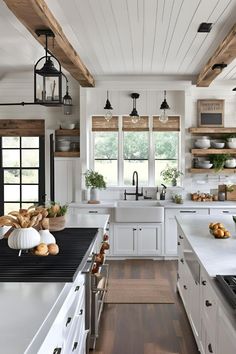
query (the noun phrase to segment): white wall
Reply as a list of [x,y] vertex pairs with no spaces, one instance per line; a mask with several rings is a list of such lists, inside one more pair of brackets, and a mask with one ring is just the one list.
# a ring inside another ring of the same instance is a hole
[[[68,73],[67,75],[69,82],[69,92],[72,97],[73,102],[72,115],[66,116],[63,113],[63,107],[46,107],[38,105],[20,106],[0,106],[0,119],[45,119],[46,139],[48,139],[49,133],[60,127],[60,122],[64,121],[79,122],[79,85],[77,81],[72,78]],[[0,77],[0,103],[9,102],[33,102],[34,98],[34,93],[33,72],[26,71],[24,72],[14,72],[11,74],[6,74]],[[47,140],[46,143],[45,159],[46,165],[46,192],[49,196],[49,145]]]

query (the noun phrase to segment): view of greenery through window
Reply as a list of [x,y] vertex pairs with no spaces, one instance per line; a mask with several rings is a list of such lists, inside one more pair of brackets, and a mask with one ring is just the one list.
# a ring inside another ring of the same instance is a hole
[[[163,180],[159,173],[167,166],[171,166],[178,167],[179,151],[179,133],[170,131],[169,132],[125,131],[122,135],[122,140],[120,143],[122,147],[123,155],[119,157],[118,150],[118,132],[94,132],[94,169],[104,176],[108,186],[118,185],[118,164],[119,158],[123,171],[123,181],[119,181],[119,184],[130,185],[132,184],[132,177],[133,171],[137,171],[139,175],[139,185],[148,185],[150,177],[148,174],[150,164],[154,170],[152,175],[155,175],[155,185],[163,183]],[[154,161],[150,161],[150,150],[153,149]],[[152,133],[152,146],[150,146],[150,139]]]

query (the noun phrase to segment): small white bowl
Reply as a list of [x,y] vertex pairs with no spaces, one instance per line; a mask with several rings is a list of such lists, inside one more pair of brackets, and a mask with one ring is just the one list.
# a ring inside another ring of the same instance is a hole
[[58,151],[66,152],[70,150],[70,146],[58,146]]
[[230,160],[226,160],[224,166],[227,168],[235,168],[236,166],[236,160],[234,159],[228,159]]
[[204,149],[208,149],[210,146],[210,140],[204,139],[198,139],[200,140],[196,140],[195,143],[195,147],[197,148]]
[[199,162],[198,164],[199,168],[209,169],[212,168],[213,164],[211,163],[205,164],[207,163]]
[[225,144],[225,142],[220,140],[211,140],[211,147],[213,148],[220,149],[224,148]]
[[228,141],[227,144],[228,148],[233,149],[235,149],[236,147],[236,141]]
[[60,124],[61,129],[74,129],[75,128],[75,124],[74,123],[64,122]]

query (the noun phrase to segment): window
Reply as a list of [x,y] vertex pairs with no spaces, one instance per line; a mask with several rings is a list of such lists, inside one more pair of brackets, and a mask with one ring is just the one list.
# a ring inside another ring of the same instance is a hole
[[[34,203],[42,202],[44,194],[44,143],[44,136],[3,136],[0,138],[1,150],[1,159],[0,174],[1,188],[0,209],[1,215],[6,214],[13,210],[17,210],[20,208],[27,208]],[[15,132],[17,135],[17,128]]]
[[[179,160],[180,120],[178,116],[171,116],[166,124],[161,123],[158,116],[151,117],[143,116],[138,123],[133,124],[129,116],[117,117],[113,117],[108,123],[103,116],[92,117],[93,145],[93,160],[91,166],[105,177],[108,186],[117,185],[126,185],[128,186],[132,184],[132,175],[134,171],[138,172],[140,186],[156,185],[161,184],[163,180],[160,175],[161,171],[164,170],[167,165],[179,168]],[[148,128],[152,125],[152,129]]]

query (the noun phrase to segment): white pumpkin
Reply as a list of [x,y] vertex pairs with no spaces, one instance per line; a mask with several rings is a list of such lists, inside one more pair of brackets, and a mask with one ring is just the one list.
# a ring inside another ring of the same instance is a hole
[[40,243],[40,236],[39,232],[35,229],[31,227],[29,228],[21,228],[15,229],[13,230],[8,238],[8,246],[13,249],[30,249],[36,246]]
[[56,241],[55,237],[51,234],[49,230],[45,229],[47,230],[41,230],[39,231],[40,237],[40,243],[51,244],[53,243],[54,245],[56,242]]

